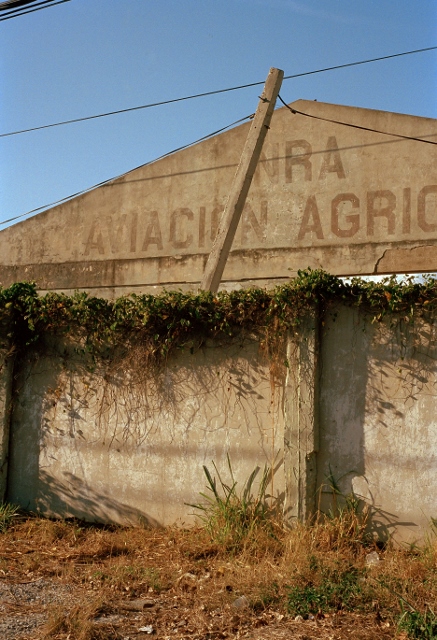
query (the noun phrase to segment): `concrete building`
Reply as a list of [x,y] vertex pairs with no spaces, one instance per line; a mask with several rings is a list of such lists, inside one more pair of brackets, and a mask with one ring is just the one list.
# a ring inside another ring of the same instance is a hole
[[[434,144],[437,140],[437,122],[431,119],[299,100],[291,105],[294,113],[285,107],[275,111],[223,279],[224,288],[252,284],[266,285],[286,280],[303,267],[321,268],[338,275],[437,270],[435,247],[437,236],[437,165]],[[4,287],[14,281],[35,280],[42,291],[83,289],[105,297],[171,288],[197,288],[250,126],[249,122],[164,159],[151,163],[0,232],[0,282]]]
[[[327,478],[333,473],[345,494],[352,491],[372,508],[374,532],[384,538],[394,532],[405,541],[423,539],[430,517],[437,517],[436,322],[422,320],[396,334],[389,322],[376,326],[370,317],[342,304],[320,322],[304,323],[289,348],[290,369],[284,380],[272,382],[270,367],[254,338],[204,344],[199,350],[173,356],[160,376],[145,376],[132,385],[132,370],[116,376],[88,370],[84,359],[66,339],[51,338],[42,352],[31,348],[14,363],[5,337],[0,357],[0,497],[46,514],[106,521],[159,524],[192,522],[190,503],[196,502],[205,483],[201,465],[214,462],[224,472],[229,453],[240,486],[254,468],[268,464],[275,470],[271,492],[283,502],[287,519],[307,519],[318,503],[327,508],[333,496]],[[222,287],[268,286],[289,280],[300,268],[319,268],[340,275],[437,270],[437,176],[435,120],[299,100],[275,112],[223,278]],[[197,289],[249,128],[247,124],[139,169],[0,232],[0,284],[5,287],[16,281],[35,280],[41,292],[84,290],[104,298],[171,288]]]

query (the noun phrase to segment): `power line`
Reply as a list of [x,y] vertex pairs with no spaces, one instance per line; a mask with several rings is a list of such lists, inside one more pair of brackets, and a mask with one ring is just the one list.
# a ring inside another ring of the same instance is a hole
[[344,122],[315,115],[302,112],[290,106],[284,101],[280,95],[277,95],[279,99],[286,108],[293,114],[297,114],[311,118],[324,121],[349,127],[362,130],[376,133],[408,140],[416,141],[433,145],[437,145],[436,141],[427,140],[420,138],[384,131]]
[[[0,2],[0,11],[16,11],[18,6],[19,11],[24,5],[35,4],[38,0],[4,0]],[[52,0],[46,0],[49,1],[54,1]]]
[[67,201],[84,194],[96,188],[114,181],[140,168],[148,165],[183,150],[188,148],[219,134],[231,128],[236,125],[253,118],[253,114],[251,114],[235,121],[190,143],[174,149],[160,156],[159,157],[132,169],[127,172],[101,182],[78,192],[56,201],[31,210],[19,215],[3,221],[0,221],[1,226],[25,217],[33,213],[39,212]]
[[44,0],[39,3],[28,9],[27,10],[25,6],[21,9],[13,9],[3,17],[0,17],[0,22],[24,15],[30,13],[53,6],[61,4],[71,0],[59,0],[55,1],[51,0]]
[[[59,126],[101,118],[118,114],[151,108],[202,97],[210,96],[256,86],[263,85],[265,81],[261,81],[217,90],[195,94],[173,99],[107,112],[95,115],[72,119],[49,124],[11,132],[0,134],[0,138],[16,135]],[[338,65],[301,73],[285,76],[283,80],[293,79],[306,76],[365,64],[413,54],[436,50],[437,46],[430,47],[403,52],[375,58]],[[64,2],[68,0],[60,0]]]

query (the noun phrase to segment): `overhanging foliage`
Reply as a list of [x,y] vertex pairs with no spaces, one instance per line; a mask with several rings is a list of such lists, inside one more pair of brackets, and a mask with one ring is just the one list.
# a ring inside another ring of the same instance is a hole
[[7,288],[0,288],[0,332],[19,347],[37,342],[46,335],[67,335],[81,340],[85,347],[95,354],[107,348],[139,341],[156,357],[165,356],[175,347],[193,339],[233,334],[244,329],[279,334],[298,325],[318,304],[324,310],[333,302],[339,301],[366,309],[379,321],[387,314],[400,314],[406,320],[412,320],[415,315],[434,311],[437,304],[437,280],[429,277],[422,282],[392,277],[376,282],[355,278],[348,282],[319,270],[299,271],[298,277],[269,291],[259,288],[252,288],[214,294],[203,292],[197,294],[178,291],[165,291],[159,295],[131,295],[112,300],[104,300],[80,291],[71,296],[53,292],[39,297],[35,283],[16,283]]

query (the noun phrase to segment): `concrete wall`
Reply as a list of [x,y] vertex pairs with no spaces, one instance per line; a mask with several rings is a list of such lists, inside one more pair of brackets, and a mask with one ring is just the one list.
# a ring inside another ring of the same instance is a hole
[[53,341],[15,362],[12,415],[10,427],[7,499],[26,508],[61,517],[75,516],[92,520],[160,524],[192,522],[192,509],[184,503],[196,502],[205,486],[202,464],[211,468],[213,459],[226,478],[226,457],[229,453],[240,488],[253,469],[268,464],[275,468],[272,491],[283,503],[288,520],[307,519],[319,505],[326,510],[333,506],[332,477],[345,495],[352,491],[371,507],[373,528],[383,539],[392,534],[403,540],[423,540],[431,517],[437,517],[437,462],[436,325],[421,318],[412,326],[402,318],[393,329],[390,322],[375,323],[360,311],[341,305],[328,311],[323,320],[307,318],[288,345],[289,369],[283,378],[272,377],[273,372],[255,337],[210,342],[193,350],[187,349],[170,358],[162,372],[149,376],[140,352],[131,353],[129,362],[90,373],[85,360],[67,342]]
[[[395,136],[408,136],[436,142],[437,120],[301,100],[290,105],[302,113],[293,113],[285,107],[275,110],[221,285],[228,288],[254,283],[263,285],[287,279],[303,267],[321,268],[338,275],[384,273],[437,270],[437,166],[435,145]],[[41,290],[87,290],[100,296],[113,297],[129,292],[157,291],[163,287],[195,289],[199,284],[248,131],[248,123],[163,159],[138,168],[102,186],[0,232],[0,284],[5,286],[15,281],[35,280]],[[348,123],[362,128],[353,128],[337,122]]]
[[392,328],[390,317],[385,323],[372,323],[356,310],[341,306],[336,311],[337,315],[325,324],[321,355],[322,360],[319,413],[318,487],[325,485],[325,491],[322,495],[322,506],[326,509],[333,500],[329,492],[328,476],[332,472],[344,493],[354,492],[372,506],[374,514],[374,528],[382,539],[399,530],[403,539],[411,541],[421,537],[437,511],[437,361],[436,324],[417,319],[412,327],[407,320]]
[[44,514],[62,517],[74,516],[94,520],[137,524],[144,522],[159,524],[190,522],[193,509],[184,504],[197,502],[206,482],[203,465],[212,470],[213,460],[230,483],[226,460],[228,453],[236,476],[242,483],[258,465],[261,473],[266,463],[277,470],[269,489],[283,498],[283,423],[279,402],[281,397],[270,380],[269,367],[259,350],[259,343],[247,338],[241,341],[208,344],[191,353],[189,349],[169,360],[164,371],[152,376],[142,374],[144,368],[140,353],[134,355],[133,362],[89,373],[79,357],[63,343],[54,343],[42,353],[31,352],[21,365],[16,382],[14,410],[11,429],[8,500]]
[[11,403],[12,382],[13,378],[14,350],[8,339],[0,340],[0,503],[4,500],[6,495],[8,472],[8,465],[10,433]]

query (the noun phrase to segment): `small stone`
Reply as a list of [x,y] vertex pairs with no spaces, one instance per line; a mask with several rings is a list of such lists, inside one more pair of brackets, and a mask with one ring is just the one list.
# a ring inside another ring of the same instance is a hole
[[297,622],[303,622],[304,619],[303,618],[301,615],[296,615],[294,619]]
[[154,629],[153,626],[149,625],[148,625],[138,629],[139,632],[143,632],[150,635],[154,633]]
[[140,611],[146,608],[152,608],[156,604],[154,600],[150,599],[142,598],[144,599],[137,599],[125,602],[121,605],[123,609],[127,610],[136,611]]
[[377,552],[375,551],[374,551],[368,554],[367,553],[365,560],[366,566],[374,566],[380,563],[380,558]]
[[183,579],[194,580],[194,581],[197,580],[197,576],[195,574],[188,572],[180,576],[177,580],[178,583],[182,581]]
[[249,602],[248,598],[244,595],[242,595],[233,602],[232,605],[233,606],[240,609],[249,607]]

